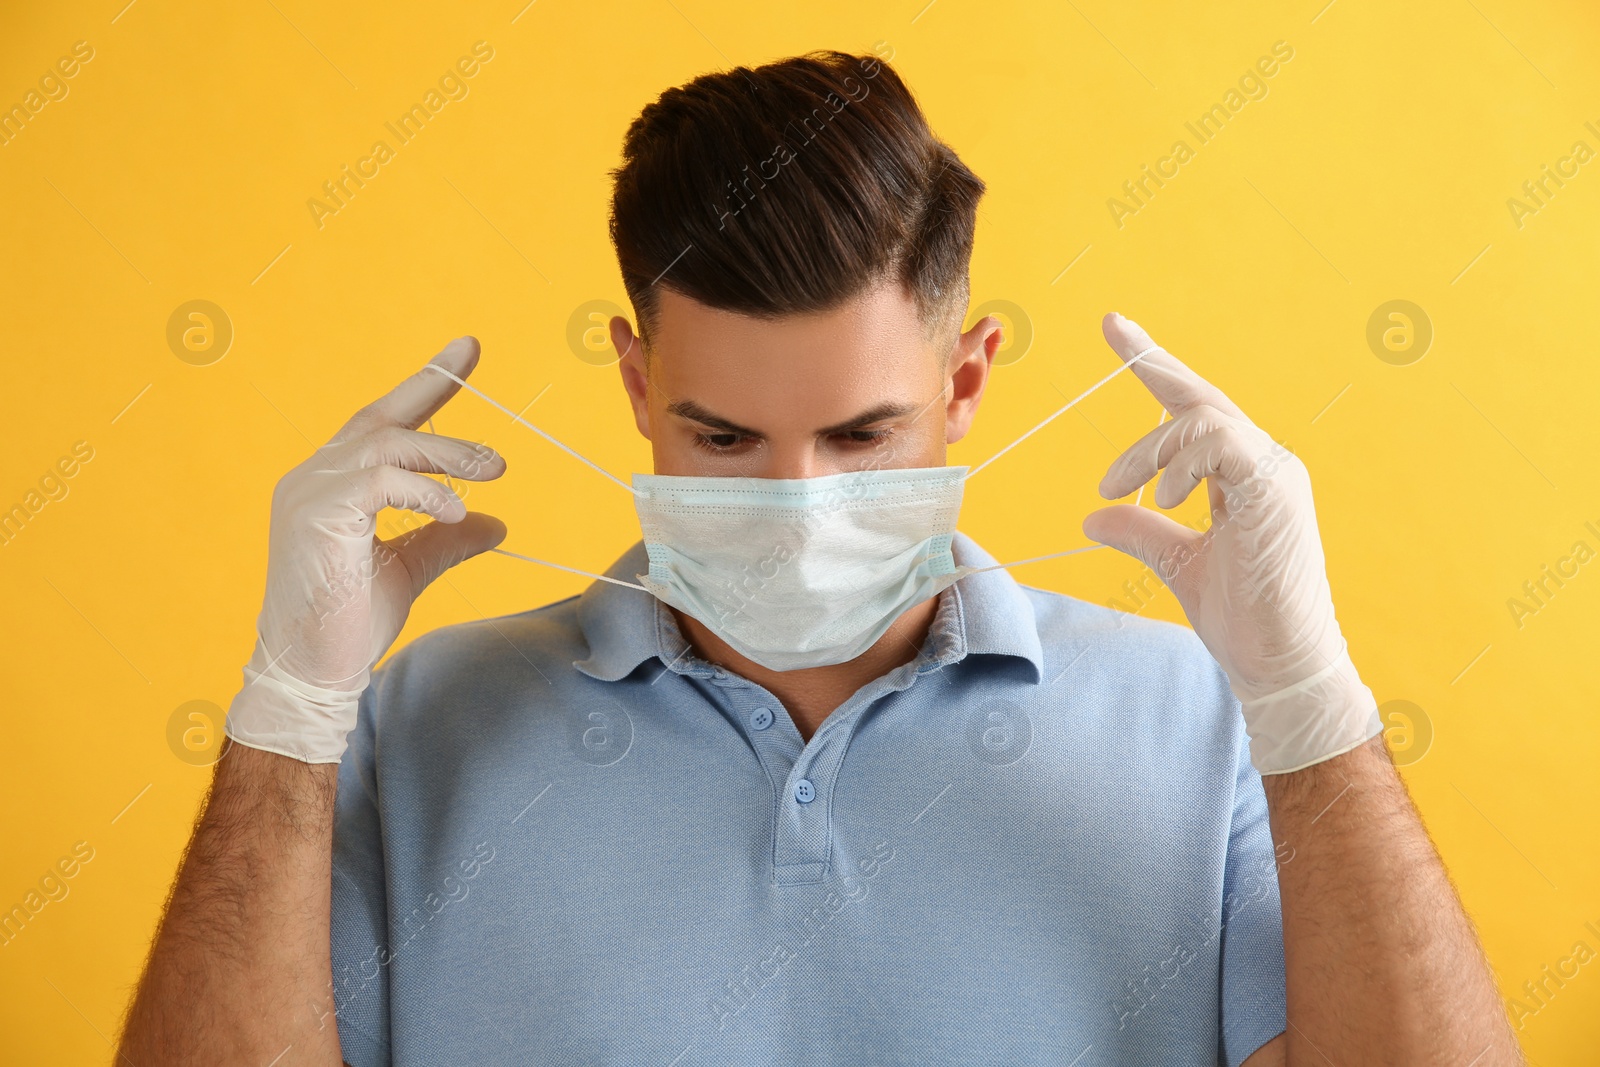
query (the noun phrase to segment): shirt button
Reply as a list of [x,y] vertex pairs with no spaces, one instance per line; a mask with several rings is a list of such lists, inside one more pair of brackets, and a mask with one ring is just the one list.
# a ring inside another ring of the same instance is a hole
[[773,713],[767,707],[757,707],[751,715],[749,721],[752,728],[758,731],[767,729],[774,721]]
[[801,779],[796,783],[795,790],[795,797],[797,801],[804,804],[812,801],[815,796],[815,790],[812,782],[808,779]]

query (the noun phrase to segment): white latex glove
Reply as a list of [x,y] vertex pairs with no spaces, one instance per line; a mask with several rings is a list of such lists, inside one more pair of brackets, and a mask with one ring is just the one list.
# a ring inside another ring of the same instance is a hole
[[[1114,500],[1133,492],[1165,468],[1154,497],[1158,507],[1175,508],[1205,479],[1213,522],[1203,535],[1147,508],[1119,504],[1089,514],[1082,525],[1086,536],[1134,556],[1152,568],[1174,594],[1198,636],[1224,670],[1242,706],[1253,765],[1262,775],[1295,771],[1353,749],[1383,730],[1374,696],[1357,675],[1335,617],[1313,505],[1309,475],[1301,461],[1255,425],[1223,393],[1159,347],[1131,368],[1173,417],[1132,445],[1112,464],[1100,485],[1101,496]],[[1103,320],[1105,338],[1124,361],[1155,345],[1140,326],[1114,313]]]
[[[359,412],[322,448],[279,480],[273,494],[266,588],[254,653],[244,671],[246,683],[230,704],[224,730],[234,741],[311,763],[339,763],[356,720],[358,700],[370,681],[370,670],[399,635],[414,600],[430,582],[456,563],[497,545],[506,535],[505,525],[491,516],[469,512],[454,491],[419,472],[442,473],[469,480],[489,480],[504,474],[505,462],[487,446],[416,430],[461,388],[443,374],[423,368]],[[375,536],[375,516],[385,505],[424,513],[436,519],[385,542]],[[479,345],[473,337],[453,340],[431,361],[465,378],[478,361]]]

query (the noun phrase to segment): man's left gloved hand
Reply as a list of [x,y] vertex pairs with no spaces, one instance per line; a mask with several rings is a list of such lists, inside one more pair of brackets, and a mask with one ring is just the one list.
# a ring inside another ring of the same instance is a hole
[[[1205,479],[1210,497],[1212,525],[1203,535],[1149,509],[1120,504],[1090,513],[1083,526],[1086,536],[1134,556],[1153,569],[1175,595],[1200,639],[1225,671],[1242,708],[1254,766],[1262,775],[1295,771],[1353,749],[1383,730],[1375,699],[1351,662],[1334,612],[1306,468],[1217,389],[1159,347],[1131,368],[1173,417],[1132,444],[1111,466],[1100,485],[1101,495],[1111,500],[1130,494],[1164,469],[1154,497],[1158,507],[1175,508]],[[1114,312],[1103,320],[1104,335],[1123,360],[1156,346],[1142,328]]]

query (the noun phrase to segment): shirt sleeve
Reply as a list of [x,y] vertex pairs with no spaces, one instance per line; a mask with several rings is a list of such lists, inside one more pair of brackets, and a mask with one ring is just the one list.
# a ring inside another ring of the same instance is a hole
[[1286,1029],[1286,995],[1281,912],[1275,847],[1272,841],[1265,796],[1260,776],[1248,759],[1248,742],[1240,729],[1233,813],[1225,864],[1222,905],[1220,1062],[1236,1067],[1263,1045]]
[[386,1067],[391,1061],[389,1041],[387,903],[383,843],[378,805],[375,754],[377,697],[385,671],[379,669],[359,701],[357,722],[339,766],[332,851],[332,894],[331,953],[337,1025],[343,1060],[353,1067]]

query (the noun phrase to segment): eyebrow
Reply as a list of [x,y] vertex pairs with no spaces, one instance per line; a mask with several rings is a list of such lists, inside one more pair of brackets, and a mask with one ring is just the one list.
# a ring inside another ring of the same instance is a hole
[[[763,436],[760,432],[740,425],[714,413],[692,400],[685,399],[671,402],[667,407],[668,413],[723,432],[756,438]],[[857,431],[878,422],[904,416],[917,409],[914,404],[900,402],[884,402],[841,422],[818,431],[822,436]]]

